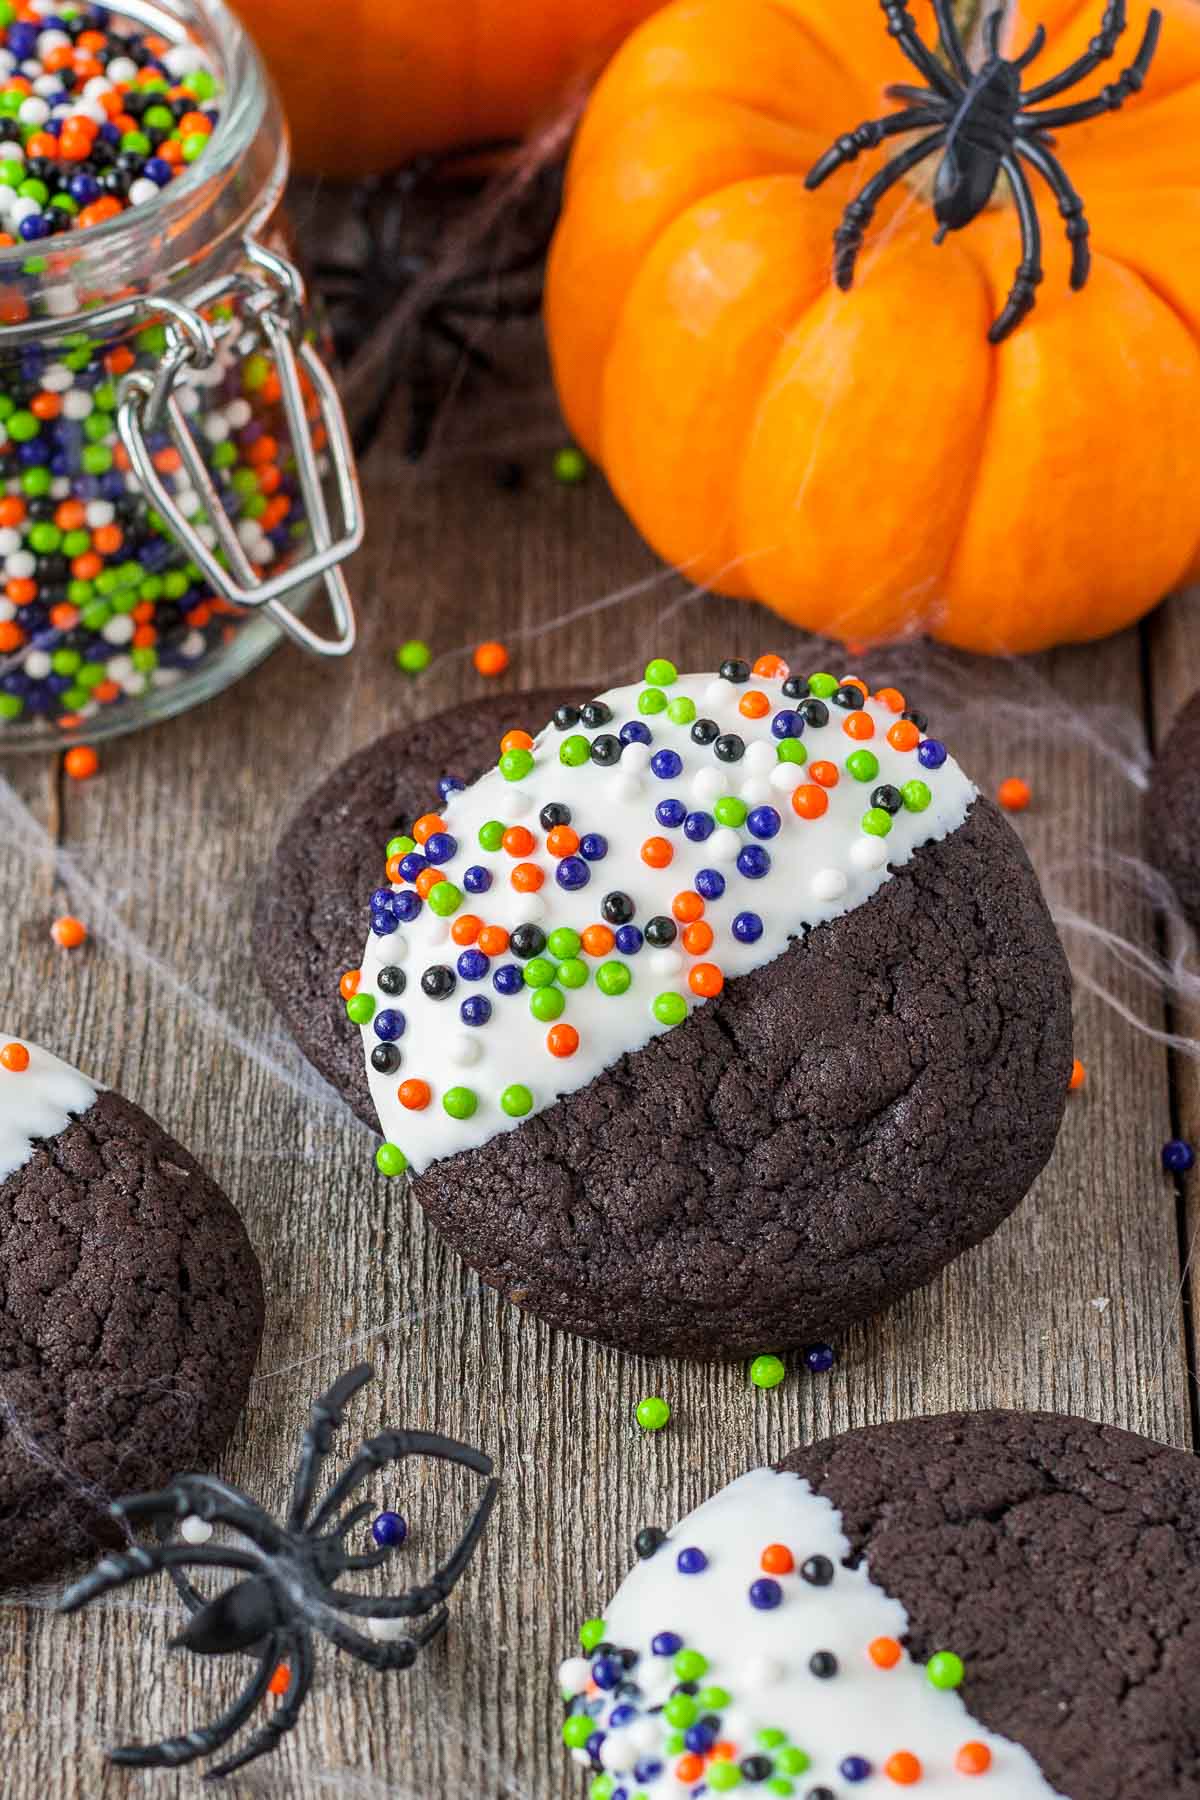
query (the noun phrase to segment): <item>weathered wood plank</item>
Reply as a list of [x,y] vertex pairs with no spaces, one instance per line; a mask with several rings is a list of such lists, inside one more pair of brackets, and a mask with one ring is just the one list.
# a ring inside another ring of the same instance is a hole
[[[347,668],[316,668],[290,648],[205,711],[106,750],[102,778],[65,794],[64,840],[92,887],[72,900],[96,931],[93,946],[68,963],[45,945],[49,875],[23,848],[0,847],[0,913],[18,933],[7,1012],[144,1103],[207,1160],[243,1210],[267,1271],[269,1314],[261,1371],[224,1472],[279,1505],[308,1398],[358,1355],[376,1360],[381,1378],[347,1426],[347,1442],[386,1419],[459,1433],[502,1457],[505,1496],[477,1566],[463,1583],[449,1634],[408,1676],[378,1678],[332,1653],[321,1657],[318,1690],[284,1751],[232,1786],[233,1793],[572,1797],[581,1790],[558,1751],[549,1677],[579,1622],[624,1570],[637,1526],[675,1515],[735,1473],[827,1430],[954,1406],[1045,1405],[1113,1420],[1182,1444],[1188,1440],[1174,1193],[1155,1176],[1155,1152],[1170,1127],[1166,1052],[1085,991],[1078,994],[1077,1033],[1089,1085],[1072,1099],[1057,1154],[1029,1200],[993,1240],[850,1339],[832,1376],[795,1374],[769,1397],[749,1388],[744,1368],[652,1364],[554,1335],[503,1305],[439,1247],[404,1194],[373,1176],[369,1136],[301,1066],[258,990],[248,925],[253,884],[282,821],[316,777],[381,730],[482,691],[465,649],[491,635],[514,646],[508,688],[630,674],[655,649],[693,665],[736,651],[789,650],[793,635],[750,606],[695,597],[659,570],[595,478],[577,490],[557,487],[547,467],[555,430],[550,402],[538,398],[476,415],[464,402],[432,462],[415,471],[402,461],[398,424],[369,460],[370,546],[357,570],[365,643]],[[213,1716],[230,1676],[164,1653],[175,1615],[168,1591],[140,1590],[72,1622],[26,1606],[0,1608],[0,1700],[14,1800],[141,1793],[142,1781],[104,1770],[101,1747]],[[1137,942],[1151,933],[1149,912],[1110,880],[1108,859],[1135,846],[1137,809],[1125,774],[1045,706],[1034,711],[1022,672],[907,652],[895,663],[985,788],[1014,772],[1031,781],[1036,801],[1018,828],[1078,912]],[[1042,659],[1035,678],[1082,722],[1108,706],[1140,730],[1141,684],[1137,638]],[[414,1518],[406,1570],[433,1544],[435,1495],[466,1492],[408,1468],[378,1491]],[[445,654],[413,685],[391,667],[390,648],[416,634]],[[673,1403],[672,1426],[650,1439],[630,1423],[637,1398],[655,1390]],[[495,486],[496,461],[526,455],[530,479],[515,496]],[[551,622],[627,585],[639,592],[555,630]],[[45,775],[22,769],[17,778],[46,818]],[[1115,996],[1130,1007],[1146,1002],[1117,970]],[[190,1778],[161,1775],[156,1792],[192,1792]],[[443,1513],[442,1542],[458,1527],[459,1506]]]

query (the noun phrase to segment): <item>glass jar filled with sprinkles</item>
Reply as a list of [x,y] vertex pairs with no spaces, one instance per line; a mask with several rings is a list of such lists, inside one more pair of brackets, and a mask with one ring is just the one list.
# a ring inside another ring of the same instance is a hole
[[[301,278],[287,258],[279,205],[288,169],[287,131],[251,41],[221,0],[128,0],[117,10],[53,0],[0,0],[0,752],[93,740],[163,718],[213,694],[256,663],[286,633],[316,654],[341,655],[352,649],[356,625],[341,566],[362,541],[361,509],[351,449],[337,393],[317,351]],[[301,616],[318,590],[328,600],[328,623]]]

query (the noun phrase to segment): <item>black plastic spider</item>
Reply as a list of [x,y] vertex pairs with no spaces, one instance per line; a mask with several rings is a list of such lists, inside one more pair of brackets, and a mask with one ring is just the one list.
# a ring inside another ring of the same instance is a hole
[[884,194],[922,161],[942,152],[932,197],[940,227],[935,242],[971,223],[988,204],[1002,169],[1011,184],[1020,220],[1023,254],[1007,302],[988,332],[995,344],[1010,334],[1036,303],[1036,288],[1043,279],[1041,230],[1034,195],[1020,158],[1040,174],[1055,194],[1072,248],[1071,288],[1081,290],[1090,273],[1089,230],[1083,202],[1051,148],[1047,133],[1115,110],[1142,87],[1158,45],[1163,15],[1152,9],[1135,62],[1094,98],[1061,107],[1030,111],[1086,78],[1113,54],[1127,25],[1126,0],[1108,0],[1099,31],[1085,53],[1057,75],[1028,90],[1022,90],[1021,74],[1043,50],[1047,35],[1040,25],[1026,50],[1013,61],[998,53],[1003,12],[992,12],[984,27],[986,58],[977,73],[971,70],[949,0],[933,0],[946,68],[921,38],[908,10],[909,0],[880,0],[892,37],[929,83],[927,87],[892,86],[888,96],[910,102],[906,110],[864,124],[840,138],[810,171],[805,185],[814,190],[837,169],[890,137],[927,126],[936,127],[894,158],[849,202],[835,237],[834,279],[843,291],[850,288],[865,233]]
[[[210,1475],[183,1475],[163,1491],[119,1500],[109,1509],[120,1521],[153,1521],[161,1543],[109,1555],[64,1594],[59,1610],[73,1613],[96,1597],[144,1576],[167,1570],[193,1616],[171,1646],[216,1656],[245,1650],[258,1657],[258,1668],[237,1700],[212,1724],[152,1745],[128,1745],[110,1751],[111,1760],[122,1765],[178,1767],[222,1748],[246,1723],[269,1690],[281,1662],[287,1665],[288,1686],[279,1707],[239,1754],[207,1773],[206,1780],[219,1779],[273,1749],[296,1723],[314,1674],[313,1633],[379,1670],[408,1668],[448,1622],[445,1602],[474,1552],[496,1499],[498,1482],[492,1478],[457,1548],[428,1583],[395,1596],[356,1595],[335,1590],[334,1583],[345,1572],[376,1567],[390,1555],[390,1548],[354,1555],[344,1548],[345,1535],[375,1509],[368,1501],[337,1517],[344,1502],[374,1471],[409,1455],[429,1455],[491,1477],[491,1458],[437,1434],[418,1431],[385,1432],[364,1442],[310,1518],[309,1513],[318,1477],[348,1402],[374,1375],[369,1365],[348,1371],[313,1405],[300,1451],[287,1523],[279,1525],[250,1497]],[[247,1542],[243,1545],[165,1542],[174,1524],[188,1516],[234,1528]],[[189,1565],[241,1571],[248,1577],[207,1600],[182,1573]],[[381,1641],[360,1634],[345,1619],[402,1620],[432,1614],[412,1635]]]

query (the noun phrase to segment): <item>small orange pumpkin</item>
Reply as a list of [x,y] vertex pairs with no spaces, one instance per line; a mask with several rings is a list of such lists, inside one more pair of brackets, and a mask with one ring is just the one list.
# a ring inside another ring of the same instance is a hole
[[349,179],[388,170],[414,155],[496,138],[519,137],[569,99],[581,83],[593,77],[629,29],[647,16],[661,0],[442,0],[343,0],[338,4],[317,4],[312,0],[232,0],[256,40],[283,95],[298,168],[308,173]]
[[[832,285],[832,238],[846,204],[897,145],[864,156],[811,193],[803,177],[838,135],[899,108],[883,90],[919,80],[888,33],[878,0],[676,0],[631,36],[594,92],[576,141],[548,277],[546,317],[556,381],[568,422],[651,545],[699,584],[763,600],[799,626],[872,642],[919,631],[979,652],[1024,651],[1110,633],[1136,619],[1200,566],[1200,4],[1160,0],[1165,28],[1144,90],[1121,110],[1058,132],[1055,149],[1088,207],[1094,264],[1086,288],[1071,292],[1066,232],[1047,188],[1038,191],[1047,269],[1034,312],[999,346],[987,340],[1022,253],[1017,216],[1008,196],[936,248],[930,202],[902,184],[880,206],[848,293]],[[1103,0],[1019,0],[1009,7],[1000,50],[1014,57],[1044,22],[1050,42],[1024,81],[1038,83],[1081,55],[1099,25]],[[1133,59],[1150,7],[1137,0],[1114,60],[1061,103],[1094,95]],[[927,44],[938,42],[930,0],[912,0],[911,14]]]

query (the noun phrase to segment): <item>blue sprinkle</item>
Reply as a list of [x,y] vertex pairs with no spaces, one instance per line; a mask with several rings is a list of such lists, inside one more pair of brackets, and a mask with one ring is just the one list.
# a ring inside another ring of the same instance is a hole
[[726,887],[725,877],[718,870],[706,868],[697,872],[694,883],[695,888],[705,900],[716,900],[722,896]]
[[455,776],[447,775],[439,779],[438,787],[441,798],[445,801],[453,793],[465,790],[465,783]]
[[657,752],[651,757],[650,768],[659,779],[670,780],[676,779],[682,772],[683,764],[681,756],[673,750],[665,749]]
[[761,879],[769,872],[771,860],[768,852],[758,844],[745,845],[740,851],[737,858],[737,866],[739,873],[749,879]]
[[761,805],[752,809],[747,816],[746,825],[749,832],[754,838],[769,840],[777,835],[781,827],[781,816],[775,808],[769,805]]
[[688,814],[684,823],[685,835],[693,842],[705,842],[715,829],[715,819],[708,812],[695,811]]
[[757,942],[763,934],[763,922],[760,916],[751,911],[744,911],[737,914],[732,921],[731,928],[734,937],[741,943],[750,944]]
[[518,965],[509,963],[496,970],[492,978],[494,987],[501,995],[512,995],[521,991],[524,986],[523,974]]
[[927,769],[935,770],[943,766],[948,754],[944,744],[936,739],[928,738],[919,744],[917,754],[919,762]]
[[839,1765],[839,1771],[845,1780],[857,1783],[866,1780],[872,1773],[872,1765],[866,1758],[856,1755],[850,1755],[843,1759]]
[[616,947],[624,955],[634,955],[641,949],[644,941],[643,934],[640,929],[630,923],[621,927],[616,931],[615,938]]
[[427,858],[416,850],[406,854],[401,860],[399,866],[399,871],[403,879],[407,881],[415,881],[417,875],[427,866]]
[[390,1511],[384,1511],[377,1516],[372,1524],[372,1535],[377,1545],[388,1548],[397,1547],[405,1542],[408,1532],[407,1522],[400,1514]]
[[637,1715],[637,1709],[629,1704],[623,1704],[614,1708],[608,1720],[608,1728],[618,1728],[634,1719]]
[[491,1001],[482,996],[472,996],[461,1003],[460,1016],[464,1024],[477,1027],[486,1024],[491,1017],[492,1009]]
[[371,932],[380,937],[390,935],[397,930],[400,921],[390,913],[380,912],[372,912],[370,923]]
[[409,891],[393,895],[393,914],[400,922],[411,923],[419,914],[422,908],[422,902],[417,892]]
[[674,1632],[666,1631],[656,1635],[652,1640],[651,1647],[653,1654],[657,1656],[672,1656],[682,1647],[683,1639]]
[[491,888],[493,878],[491,872],[483,866],[473,865],[466,869],[463,876],[463,885],[468,892],[479,894],[486,892]]
[[567,856],[558,862],[555,873],[556,882],[563,888],[569,891],[581,889],[589,883],[591,873],[587,863],[578,856]]
[[679,1572],[686,1575],[690,1575],[702,1572],[707,1568],[708,1562],[706,1554],[699,1547],[686,1547],[678,1553],[676,1561]]
[[655,818],[660,825],[670,829],[676,829],[685,822],[687,810],[683,802],[676,798],[671,798],[658,803],[655,809]]
[[602,834],[590,833],[583,836],[580,842],[580,853],[587,861],[592,862],[601,860],[608,854],[608,841]]
[[621,741],[626,744],[636,742],[649,746],[653,741],[652,734],[648,727],[640,720],[626,722],[620,729],[619,736]]
[[809,1370],[815,1373],[824,1373],[832,1367],[836,1360],[836,1353],[830,1345],[821,1343],[809,1346],[804,1353],[804,1359]]
[[1164,1145],[1161,1155],[1164,1170],[1173,1173],[1184,1173],[1191,1169],[1195,1162],[1195,1153],[1191,1145],[1186,1140],[1172,1139]]
[[710,1724],[702,1720],[685,1731],[684,1740],[686,1749],[694,1753],[703,1755],[711,1748],[716,1739],[716,1729]]
[[424,853],[429,863],[437,865],[450,861],[458,852],[458,842],[451,834],[438,832],[430,835],[424,846]]
[[616,1687],[623,1678],[624,1672],[622,1664],[615,1659],[603,1656],[595,1659],[591,1666],[592,1679],[601,1690],[610,1690]]
[[593,1761],[598,1764],[600,1750],[605,1738],[605,1733],[599,1730],[592,1733],[588,1739],[585,1746],[586,1751]]
[[382,1041],[389,1042],[402,1036],[406,1028],[406,1019],[403,1013],[394,1009],[384,1009],[374,1014],[373,1027],[376,1034]]
[[461,953],[457,960],[457,971],[464,980],[473,981],[482,980],[488,973],[490,966],[490,959],[476,948],[468,948]]
[[774,736],[779,739],[798,737],[803,734],[804,721],[797,711],[785,709],[776,713],[772,720],[771,729]]
[[369,903],[372,910],[389,914],[393,912],[393,901],[396,897],[390,887],[381,887],[372,892]]
[[758,1610],[772,1610],[781,1604],[783,1596],[782,1588],[778,1582],[767,1576],[754,1581],[748,1591],[749,1603]]
[[661,1762],[649,1760],[638,1763],[634,1770],[634,1778],[640,1783],[648,1783],[656,1779],[663,1771],[664,1766]]

